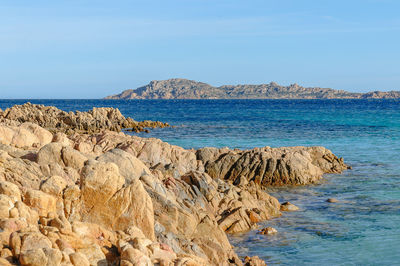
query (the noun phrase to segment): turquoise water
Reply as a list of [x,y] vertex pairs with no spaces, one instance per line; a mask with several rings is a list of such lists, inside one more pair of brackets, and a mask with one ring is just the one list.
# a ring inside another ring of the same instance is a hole
[[[165,101],[157,100],[127,101],[79,100],[32,100],[30,102],[56,106],[65,110],[87,110],[94,106],[107,106],[118,107],[124,115],[130,116],[137,120],[151,119],[164,121],[178,126],[170,129],[157,129],[148,134],[143,133],[139,136],[160,138],[170,143],[189,148],[208,146],[239,148],[251,148],[259,146],[268,146],[321,145],[330,149],[354,168],[341,175],[327,175],[320,184],[310,186],[268,189],[268,192],[277,197],[281,201],[290,201],[301,208],[300,212],[285,213],[282,217],[265,222],[262,226],[274,226],[279,232],[274,236],[258,236],[255,231],[244,234],[231,236],[231,240],[240,255],[257,255],[266,260],[269,265],[393,265],[400,264],[400,100],[394,100],[199,100],[177,100]],[[25,102],[24,100],[0,100],[0,109]],[[338,199],[340,203],[330,204],[325,200],[332,197]]]

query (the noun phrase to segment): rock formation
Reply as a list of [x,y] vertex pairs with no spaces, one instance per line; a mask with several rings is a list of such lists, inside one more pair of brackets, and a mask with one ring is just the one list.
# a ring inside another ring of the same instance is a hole
[[342,158],[338,158],[330,151],[322,147],[299,147],[277,148],[263,147],[265,148],[256,148],[252,150],[242,151],[212,148],[205,148],[201,149],[196,152],[198,159],[202,161],[205,166],[205,170],[212,178],[221,178],[231,180],[235,184],[241,184],[244,182],[253,181],[257,184],[265,186],[272,185],[300,185],[313,183],[317,181],[326,173],[340,173],[349,167],[344,163]]
[[307,88],[294,84],[287,86],[282,86],[272,82],[268,84],[254,85],[224,85],[219,87],[215,87],[205,83],[184,79],[168,79],[170,80],[152,81],[149,84],[139,88],[126,90],[119,94],[106,97],[104,99],[377,99],[400,98],[400,91],[393,91],[385,92],[377,91],[365,93],[354,93],[341,90],[336,90],[328,88],[323,88],[315,87]]
[[148,120],[140,122],[135,121],[131,118],[125,118],[118,109],[110,108],[94,108],[87,112],[81,112],[77,111],[68,113],[52,106],[46,106],[28,103],[21,105],[16,105],[0,113],[0,120],[3,124],[14,125],[18,125],[19,123],[30,122],[34,123],[52,132],[63,132],[69,134],[76,132],[89,133],[99,132],[103,130],[120,131],[124,129],[137,132],[146,131],[146,128],[169,127],[169,124],[157,121],[148,121]]
[[[53,126],[54,108],[49,108],[51,114],[39,117],[29,114],[7,115],[17,112],[5,111],[6,122],[0,123],[0,265],[235,265],[266,265],[258,257],[239,259],[229,242],[226,233],[236,233],[256,228],[256,223],[282,215],[279,201],[262,190],[262,186],[311,183],[319,179],[323,173],[338,173],[348,167],[329,151],[321,147],[309,148],[301,147],[274,149],[267,148],[245,151],[209,148],[197,150],[188,150],[154,139],[147,139],[107,130],[103,130],[93,133],[77,131],[67,135],[63,127]],[[37,124],[44,124],[55,130],[51,132]],[[25,123],[21,118],[30,120]]]

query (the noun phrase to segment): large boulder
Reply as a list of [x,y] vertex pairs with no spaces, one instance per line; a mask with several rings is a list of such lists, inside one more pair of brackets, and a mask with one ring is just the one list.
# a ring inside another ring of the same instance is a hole
[[277,148],[263,147],[247,151],[205,148],[197,151],[197,155],[198,159],[203,161],[207,173],[214,178],[219,178],[231,180],[235,184],[240,184],[243,178],[264,186],[295,185],[302,185],[314,183],[320,179],[324,173],[339,173],[349,168],[342,159],[337,157],[330,151],[322,147],[293,147]]
[[87,222],[96,223],[110,230],[124,230],[133,225],[139,227],[149,239],[154,239],[154,227],[153,206],[150,198],[144,189],[142,183],[137,179],[133,179],[129,185],[125,186],[125,178],[121,176],[117,165],[113,163],[100,162],[90,159],[82,171],[81,189],[82,193],[82,219]]
[[13,146],[18,148],[35,147],[40,147],[51,142],[53,135],[48,131],[35,124],[31,123],[24,123],[18,126],[14,126],[0,125],[0,143]]
[[131,154],[120,149],[113,149],[109,151],[96,158],[97,161],[104,162],[108,162],[115,163],[119,167],[119,171],[121,175],[125,178],[125,183],[128,184],[132,183],[135,180],[139,179],[141,176],[150,174],[150,170],[144,165],[142,161],[141,161]]

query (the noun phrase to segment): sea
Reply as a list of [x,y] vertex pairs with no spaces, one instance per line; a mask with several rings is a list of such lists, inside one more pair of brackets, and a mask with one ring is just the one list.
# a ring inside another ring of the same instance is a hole
[[[66,111],[86,111],[94,107],[117,107],[125,116],[129,116],[137,120],[157,120],[170,123],[176,127],[163,129],[155,129],[148,133],[136,134],[142,137],[154,137],[185,148],[198,148],[208,146],[247,149],[266,146],[276,147],[287,146],[325,146],[353,167],[342,174],[326,175],[320,183],[306,186],[267,188],[267,192],[279,199],[280,202],[289,201],[298,206],[301,211],[293,212],[286,212],[280,217],[262,223],[259,227],[271,226],[277,229],[278,233],[271,236],[257,235],[257,230],[228,236],[240,256],[258,256],[266,261],[268,265],[400,265],[400,100],[128,100],[29,100],[33,103],[55,106]],[[27,100],[0,100],[0,108],[4,109],[13,105],[27,102]],[[338,198],[338,203],[326,203],[327,198]]]

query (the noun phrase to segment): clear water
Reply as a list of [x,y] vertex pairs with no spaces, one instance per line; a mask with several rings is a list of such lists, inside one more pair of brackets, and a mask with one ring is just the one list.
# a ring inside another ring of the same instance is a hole
[[[148,134],[143,133],[139,136],[160,138],[167,142],[189,148],[208,146],[239,148],[251,148],[261,146],[321,145],[330,149],[336,154],[343,157],[353,168],[341,175],[327,175],[320,185],[269,189],[267,191],[282,201],[290,201],[301,208],[300,212],[285,213],[282,217],[265,222],[262,226],[274,226],[279,232],[274,236],[260,236],[255,231],[229,237],[240,255],[257,255],[266,260],[269,265],[279,264],[286,265],[400,265],[400,100],[394,100],[175,100],[112,101],[96,100],[32,100],[30,102],[56,106],[67,111],[80,110],[84,111],[96,106],[107,106],[118,107],[124,115],[140,120],[148,119],[166,121],[178,127],[168,129],[157,129]],[[13,105],[25,102],[25,100],[0,100],[0,108],[4,109]],[[330,204],[325,200],[332,197],[337,198],[340,203]]]

